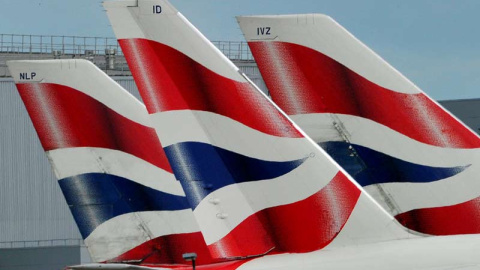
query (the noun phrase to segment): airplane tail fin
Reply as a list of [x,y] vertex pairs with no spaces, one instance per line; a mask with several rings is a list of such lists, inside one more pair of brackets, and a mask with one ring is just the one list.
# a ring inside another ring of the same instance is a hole
[[241,16],[237,18],[273,99],[301,128],[331,155],[388,211],[401,223],[409,229],[426,234],[440,235],[480,233],[480,218],[477,214],[480,197],[480,159],[479,155],[480,139],[477,135],[361,42],[331,18],[320,14],[260,16]]
[[155,131],[151,126],[145,106],[88,60],[47,60],[43,61],[12,61],[7,63],[43,147],[93,261],[100,262],[183,263],[182,254],[187,252],[194,246],[206,261],[209,257],[206,246],[180,184],[176,180]]
[[176,177],[181,183],[211,253],[216,258],[247,258],[273,252],[307,252],[337,245],[346,245],[408,237],[406,233],[376,204],[316,145],[303,135],[301,131],[216,48],[166,0],[148,1],[117,1],[104,3],[109,18],[151,117]]

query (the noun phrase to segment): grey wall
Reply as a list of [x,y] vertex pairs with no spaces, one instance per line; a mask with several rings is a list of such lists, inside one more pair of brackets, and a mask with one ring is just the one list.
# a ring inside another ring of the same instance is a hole
[[68,246],[66,247],[54,247],[32,248],[10,249],[2,249],[0,252],[0,270],[62,270],[67,266],[75,265],[80,263],[80,247],[76,246]]
[[456,117],[460,119],[467,125],[476,132],[480,134],[480,99],[470,99],[466,100],[460,100],[440,101],[441,104],[448,110],[453,113]]
[[9,80],[2,80],[0,86],[0,144],[0,242],[34,240],[80,238],[78,230],[73,223],[73,219],[64,200],[63,196],[51,170],[48,162],[35,131],[13,82]]

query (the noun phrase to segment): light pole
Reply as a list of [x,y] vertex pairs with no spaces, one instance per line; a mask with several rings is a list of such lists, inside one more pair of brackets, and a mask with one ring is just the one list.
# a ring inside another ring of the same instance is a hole
[[195,261],[197,257],[197,254],[195,253],[186,253],[182,255],[183,259],[187,261],[192,261],[192,266],[193,270],[195,270]]

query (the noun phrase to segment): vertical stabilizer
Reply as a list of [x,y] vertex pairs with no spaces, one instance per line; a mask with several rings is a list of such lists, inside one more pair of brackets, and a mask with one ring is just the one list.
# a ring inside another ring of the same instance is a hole
[[20,95],[32,120],[33,124],[82,236],[93,260],[97,262],[183,263],[182,254],[190,251],[189,248],[195,248],[205,261],[209,258],[206,246],[180,184],[175,178],[155,131],[151,126],[145,106],[90,62],[85,60],[50,60],[46,61],[12,61],[7,64],[15,80]]
[[176,178],[181,182],[212,256],[227,259],[262,255],[272,251],[281,252],[307,252],[321,249],[329,245],[348,245],[406,237],[406,233],[376,204],[316,145],[306,138],[278,108],[246,79],[243,74],[166,0],[138,1],[138,6],[130,6],[128,1],[104,2],[114,30],[166,152]]
[[317,14],[261,16],[239,16],[238,20],[273,99],[305,132],[329,153],[361,185],[388,211],[401,223],[408,228],[425,234],[440,235],[480,233],[480,218],[478,214],[480,198],[480,139],[477,135],[361,42],[328,16]]

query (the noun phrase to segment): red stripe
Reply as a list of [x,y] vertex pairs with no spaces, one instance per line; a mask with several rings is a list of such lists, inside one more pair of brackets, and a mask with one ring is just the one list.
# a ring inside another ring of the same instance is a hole
[[131,154],[167,171],[172,172],[170,166],[154,129],[140,124],[126,118],[112,110],[103,104],[79,91],[62,85],[44,83],[36,84],[17,84],[17,88],[31,118],[45,151],[62,148],[85,147],[96,147],[117,150]]
[[182,254],[194,252],[197,253],[197,258],[196,263],[199,265],[220,262],[221,260],[212,258],[201,233],[199,232],[193,232],[195,233],[177,234],[159,237],[144,243],[109,261],[110,262],[115,262],[134,261],[141,260],[143,264],[189,264],[182,258]]
[[239,243],[243,245],[242,247],[243,254],[259,254],[254,241],[250,240],[249,228],[256,227],[251,223],[260,220],[270,235],[264,237],[264,243],[272,239],[275,247],[275,252],[285,252],[300,253],[309,252],[322,249],[330,243],[340,232],[346,223],[352,212],[356,204],[361,193],[359,189],[349,181],[343,173],[339,172],[331,181],[328,185],[315,194],[301,201],[286,205],[269,208],[261,211],[253,215],[246,219],[225,237],[216,243],[209,246],[211,250],[217,250],[217,254],[231,247],[236,247]]
[[290,115],[313,113],[333,113],[353,115],[373,120],[418,141],[436,146],[458,148],[475,148],[480,147],[480,142],[479,138],[440,107],[423,94],[407,94],[391,91],[376,84],[366,79],[329,57],[315,50],[299,45],[280,42],[250,42],[249,45],[254,55],[263,77],[271,93],[273,100]]
[[248,83],[243,83],[232,80],[215,73],[175,49],[153,41],[142,39],[119,40],[119,41],[143,99],[150,113],[177,110],[194,110],[207,111],[226,116],[252,128],[268,134],[284,137],[303,137],[284,116],[262,95]]
[[457,205],[432,208],[417,209],[400,214],[396,216],[397,220],[406,227],[415,231],[432,235],[446,235],[469,234],[476,234],[480,233],[480,197]]
[[360,196],[361,192],[342,172],[338,172],[328,185],[315,194],[304,200],[287,205],[275,207],[267,210],[267,214],[277,243],[277,248],[282,251],[289,252],[309,252],[321,249],[329,244],[340,232],[346,223],[352,212]]
[[227,235],[223,238],[213,244],[209,245],[209,249],[213,257],[220,258],[226,258],[245,257],[264,254],[275,248],[275,245],[272,238],[271,233],[265,225],[269,223],[263,210],[257,213],[252,215],[244,220]]

